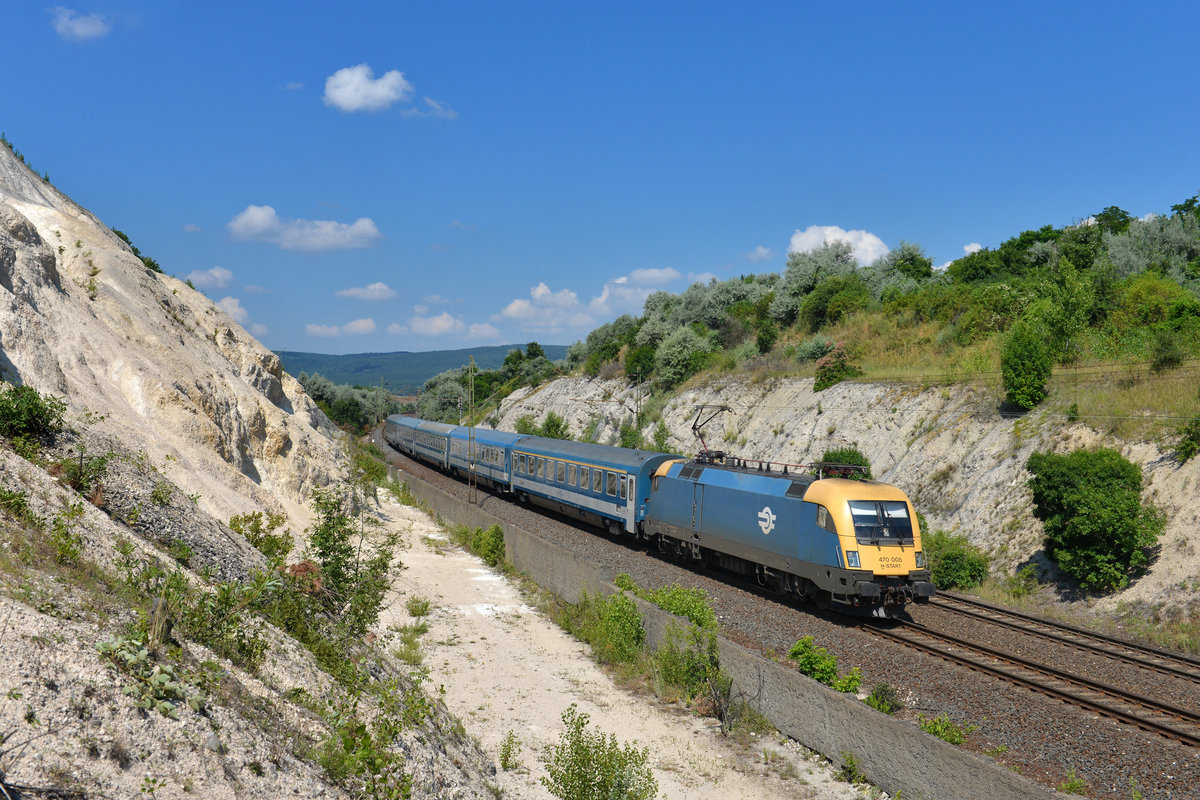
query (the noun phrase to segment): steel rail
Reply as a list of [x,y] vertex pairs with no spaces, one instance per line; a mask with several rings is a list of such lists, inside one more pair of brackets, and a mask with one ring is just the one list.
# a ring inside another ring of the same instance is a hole
[[[940,592],[932,604],[951,612],[980,619],[986,622],[1116,660],[1195,682],[1200,682],[1200,663],[1154,648],[1154,657],[1173,660],[1178,663],[1195,664],[1195,669],[1184,669],[1168,664],[1162,664],[1145,657],[1146,647],[1073,626],[1046,620],[1030,615],[971,600],[965,600],[954,594],[944,598]],[[982,611],[952,606],[957,602],[980,607],[991,613],[1004,615],[1046,627],[1051,630],[1037,630],[1021,622],[995,618]],[[1067,631],[1077,636],[1083,636],[1094,641],[1081,641],[1053,632],[1057,629]],[[1113,650],[1113,646],[1128,650],[1128,653],[1120,653]]]
[[[876,634],[984,673],[1131,725],[1195,747],[1200,748],[1200,733],[1192,733],[1087,697],[1075,692],[1067,691],[951,651],[900,633],[896,630],[869,624],[866,629]],[[1034,663],[1020,657],[938,632],[915,623],[901,622],[900,627],[997,659],[1062,682],[1094,691],[1118,701],[1142,706],[1157,713],[1200,725],[1200,714],[1166,705],[1147,697],[1127,692]]]
[[1200,671],[1200,659],[1186,654],[1136,642],[1085,628],[1041,617],[1001,606],[968,596],[940,590],[933,600],[942,597],[1036,623],[1049,627],[1067,631],[1101,641],[1114,643],[1129,650],[1170,660],[1193,667]]

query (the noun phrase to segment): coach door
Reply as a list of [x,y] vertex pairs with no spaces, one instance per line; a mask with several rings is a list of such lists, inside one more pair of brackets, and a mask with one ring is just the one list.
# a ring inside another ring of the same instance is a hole
[[626,531],[630,533],[636,532],[637,528],[636,522],[637,504],[636,486],[635,482],[636,476],[627,474],[624,478],[626,485],[623,494],[626,501]]

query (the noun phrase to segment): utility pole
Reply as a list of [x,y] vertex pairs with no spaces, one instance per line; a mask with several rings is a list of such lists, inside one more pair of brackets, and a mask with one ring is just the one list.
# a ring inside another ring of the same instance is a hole
[[477,502],[476,457],[476,444],[474,414],[475,410],[474,383],[475,363],[472,355],[470,356],[467,374],[468,382],[468,478],[468,502],[473,504]]

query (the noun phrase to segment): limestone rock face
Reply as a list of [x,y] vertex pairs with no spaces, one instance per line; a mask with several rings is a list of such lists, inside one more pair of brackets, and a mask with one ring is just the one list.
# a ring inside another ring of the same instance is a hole
[[[812,464],[828,449],[854,444],[869,458],[875,477],[904,489],[931,528],[961,533],[992,554],[994,567],[1005,572],[1033,562],[1045,575],[1052,569],[1042,550],[1042,525],[1033,517],[1026,462],[1034,451],[1068,452],[1078,448],[1111,447],[1142,468],[1146,487],[1144,497],[1165,511],[1168,523],[1160,542],[1162,555],[1127,590],[1098,600],[1098,607],[1111,608],[1122,602],[1178,603],[1180,582],[1190,585],[1200,570],[1200,555],[1193,546],[1194,532],[1200,524],[1200,511],[1195,500],[1200,480],[1200,458],[1181,465],[1169,454],[1173,443],[1128,441],[1057,415],[1034,413],[1014,418],[999,415],[1000,390],[976,386],[932,387],[845,382],[815,393],[811,377],[757,381],[718,380],[685,388],[664,406],[660,415],[670,434],[665,449],[692,457],[702,445],[690,430],[700,405],[727,405],[729,410],[716,416],[702,431],[708,447],[748,459],[790,464]],[[565,419],[576,439],[590,430],[594,441],[616,445],[619,425],[632,422],[646,395],[624,381],[566,377],[535,388],[515,391],[502,405],[496,427],[513,432],[520,417],[528,415],[540,424],[551,410]],[[644,443],[653,449],[654,422],[641,429]]]
[[283,372],[278,357],[255,340],[211,300],[175,278],[149,271],[124,243],[92,215],[33,174],[5,148],[0,148],[0,364],[8,380],[65,398],[72,415],[104,416],[104,429],[134,451],[142,451],[217,519],[262,509],[286,511],[299,528],[308,520],[306,500],[312,488],[345,478],[335,429],[295,381]]

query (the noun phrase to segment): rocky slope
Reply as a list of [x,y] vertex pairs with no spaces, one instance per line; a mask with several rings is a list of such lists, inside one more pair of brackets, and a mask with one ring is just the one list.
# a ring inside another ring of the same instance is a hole
[[[1117,440],[1084,424],[1034,412],[1015,419],[999,415],[1000,390],[968,386],[930,388],[846,382],[816,393],[811,379],[772,379],[758,382],[720,380],[704,385],[690,385],[664,406],[662,418],[671,433],[668,449],[692,455],[700,446],[690,430],[699,404],[728,405],[703,431],[708,445],[750,459],[797,464],[817,461],[827,448],[855,443],[871,461],[875,477],[906,490],[931,527],[962,533],[992,554],[994,567],[1009,571],[1032,562],[1044,577],[1053,570],[1041,551],[1041,523],[1034,519],[1025,462],[1035,450],[1067,451],[1088,446],[1114,447],[1144,470],[1147,498],[1166,512],[1168,522],[1158,557],[1149,571],[1124,591],[1095,604],[1111,610],[1123,603],[1161,604],[1194,611],[1200,601],[1200,555],[1195,552],[1192,534],[1200,525],[1200,458],[1180,466],[1159,443]],[[646,400],[622,381],[571,377],[514,393],[502,405],[496,427],[514,431],[517,419],[528,414],[540,422],[550,410],[564,417],[577,437],[592,424],[596,441],[614,442],[619,424],[633,419],[636,407]],[[653,425],[642,431],[646,442],[653,441]]]
[[161,465],[188,495],[199,495],[199,507],[219,518],[262,508],[279,509],[298,519],[306,518],[304,499],[312,488],[341,478],[330,426],[294,380],[282,371],[278,358],[249,335],[211,300],[175,278],[152,272],[99,220],[28,170],[7,148],[0,147],[0,364],[10,382],[26,384],[64,398],[74,412],[105,416],[105,430]]
[[[265,572],[266,558],[225,524],[235,513],[281,512],[302,547],[313,489],[340,486],[349,473],[340,435],[274,356],[206,297],[175,278],[152,272],[97,218],[36,176],[0,146],[0,365],[5,381],[64,399],[67,428],[24,458],[0,438],[0,786],[3,796],[106,797],[346,797],[356,779],[321,754],[339,715],[331,704],[347,697],[306,648],[247,610],[247,602],[220,603],[278,579]],[[424,696],[403,665],[369,642],[354,641],[353,652],[378,684],[390,687],[421,712],[389,746],[402,755],[415,792],[484,798],[489,769],[477,747],[437,700]],[[173,581],[186,585],[170,596],[195,597],[177,608],[201,610],[189,629],[239,630],[262,657],[235,662],[183,635],[175,636],[153,609]],[[102,654],[109,640],[130,660],[171,670],[168,688]],[[154,643],[146,656],[115,638],[148,630]],[[69,477],[73,466],[97,470],[82,488]],[[142,706],[156,691],[176,708]],[[361,713],[377,717],[377,707],[366,697]]]

